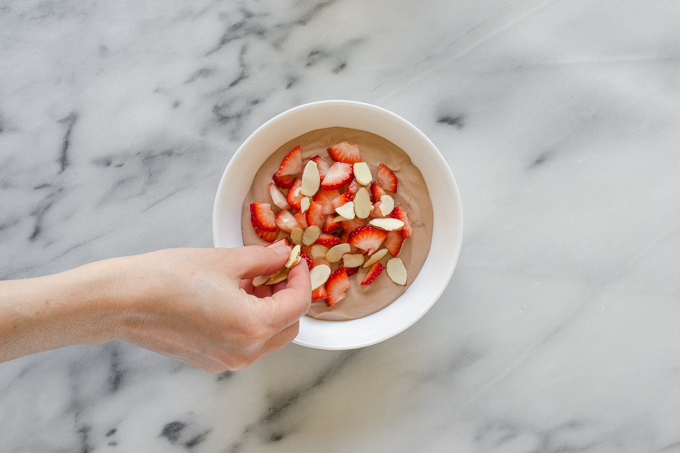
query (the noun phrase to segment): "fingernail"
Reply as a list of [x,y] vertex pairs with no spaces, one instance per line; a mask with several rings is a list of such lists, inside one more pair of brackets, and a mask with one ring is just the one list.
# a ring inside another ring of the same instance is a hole
[[290,254],[291,250],[290,247],[283,245],[281,246],[276,247],[273,249],[277,254],[282,255],[286,255]]

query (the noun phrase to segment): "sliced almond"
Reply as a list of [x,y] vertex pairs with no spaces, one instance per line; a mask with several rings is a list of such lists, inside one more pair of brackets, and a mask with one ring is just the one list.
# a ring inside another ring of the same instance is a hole
[[388,251],[385,247],[381,249],[372,254],[368,261],[365,262],[362,267],[365,268],[371,266],[377,262],[381,259],[386,255]]
[[326,259],[332,263],[339,262],[343,255],[350,252],[351,248],[350,244],[346,243],[342,243],[344,244],[339,244],[329,249],[326,255]]
[[407,271],[404,265],[402,260],[399,258],[393,258],[386,262],[386,270],[388,275],[395,283],[400,285],[405,286],[407,282]]
[[300,256],[300,252],[301,246],[299,245],[295,245],[291,251],[288,259],[285,265],[285,267],[289,269],[293,267],[299,263],[301,258]]
[[254,287],[260,286],[264,284],[271,278],[272,274],[268,275],[260,276],[254,278],[252,281]]
[[346,268],[353,268],[361,266],[364,262],[364,255],[360,254],[346,254],[342,256],[343,262],[343,266]]
[[303,197],[300,204],[301,206],[300,212],[303,213],[307,211],[311,204],[311,201],[309,197]]
[[[361,219],[364,219],[368,217],[373,207],[370,201],[370,197],[368,192],[365,187],[360,187],[354,197],[354,209],[356,216]],[[340,214],[344,216],[341,212]]]
[[358,162],[353,164],[353,172],[356,179],[361,185],[365,186],[371,183],[373,179],[372,180],[372,175],[369,167],[366,162]]
[[290,234],[291,238],[291,240],[294,244],[298,245],[302,243],[303,231],[301,228],[293,228]]
[[272,285],[280,282],[286,280],[288,275],[289,269],[284,267],[283,269],[272,275],[266,284],[268,285]]
[[320,176],[316,162],[310,160],[306,165],[303,173],[301,190],[302,194],[310,197],[316,194],[319,189],[320,185]]
[[370,220],[369,224],[377,228],[387,231],[394,231],[402,229],[404,226],[404,222],[398,219],[390,218],[378,218]]
[[311,287],[312,291],[318,288],[325,283],[328,279],[331,273],[330,267],[324,264],[320,264],[312,268],[310,272]]
[[379,208],[383,216],[387,216],[391,213],[394,208],[394,200],[391,196],[387,195],[383,195],[380,199],[381,203]]
[[321,229],[317,225],[313,225],[308,228],[304,231],[302,238],[302,245],[308,246],[314,244],[321,234]]
[[312,246],[311,250],[311,254],[313,259],[318,258],[325,258],[326,254],[328,251],[328,247],[318,244],[316,244]]
[[343,205],[335,209],[336,213],[337,213],[342,217],[349,220],[353,219],[355,216],[355,207],[354,202],[348,202]]

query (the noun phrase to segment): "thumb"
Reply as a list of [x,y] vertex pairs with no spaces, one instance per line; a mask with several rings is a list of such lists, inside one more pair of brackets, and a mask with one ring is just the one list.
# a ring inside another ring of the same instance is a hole
[[278,271],[285,265],[291,250],[289,246],[284,245],[273,248],[268,248],[260,246],[248,246],[231,249],[232,252],[229,257],[230,265],[235,271],[233,275],[242,279],[254,278],[258,276],[271,274]]

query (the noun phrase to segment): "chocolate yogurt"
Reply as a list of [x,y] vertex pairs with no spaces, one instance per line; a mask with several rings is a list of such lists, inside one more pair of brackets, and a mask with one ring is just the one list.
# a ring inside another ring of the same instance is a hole
[[[398,256],[403,261],[408,273],[408,285],[416,278],[426,259],[431,245],[433,218],[433,210],[426,184],[420,171],[404,151],[386,139],[368,132],[349,128],[333,127],[311,131],[284,144],[265,161],[258,171],[244,200],[242,210],[242,236],[245,245],[267,245],[253,229],[250,219],[250,204],[257,202],[271,203],[276,213],[279,209],[272,203],[268,187],[284,156],[295,146],[301,146],[303,164],[317,153],[329,163],[333,162],[327,151],[328,146],[345,141],[359,146],[362,160],[368,163],[375,180],[378,163],[385,163],[398,177],[398,192],[390,195],[395,199],[395,206],[399,206],[407,212],[413,227],[413,237],[404,241]],[[359,268],[359,272],[349,278],[350,286],[346,291],[346,297],[332,307],[328,307],[324,300],[313,301],[307,316],[320,320],[339,321],[361,318],[377,312],[391,303],[404,293],[407,287],[395,284],[384,270],[374,282],[368,285],[360,285],[369,268]],[[392,257],[389,253],[380,260],[384,264]],[[333,265],[332,270],[337,269],[342,261]],[[285,237],[286,233],[280,232],[280,237]]]

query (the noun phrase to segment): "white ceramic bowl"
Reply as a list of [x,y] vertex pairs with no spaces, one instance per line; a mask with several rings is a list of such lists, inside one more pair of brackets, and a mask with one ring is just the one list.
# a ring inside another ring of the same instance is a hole
[[365,130],[384,137],[408,153],[414,163],[421,171],[427,184],[433,206],[434,218],[432,245],[428,256],[420,272],[404,294],[391,304],[378,312],[363,318],[347,321],[325,321],[304,317],[300,320],[300,331],[294,342],[309,347],[334,350],[360,348],[381,342],[407,329],[425,314],[443,293],[455,269],[462,243],[463,222],[461,200],[455,180],[446,162],[436,147],[419,129],[395,114],[376,106],[352,101],[322,101],[303,105],[289,110],[268,121],[254,132],[239,148],[229,163],[223,175],[217,192],[213,213],[213,234],[215,247],[238,247],[243,245],[241,233],[241,211],[242,203],[260,166],[281,144],[312,130],[336,126]]

